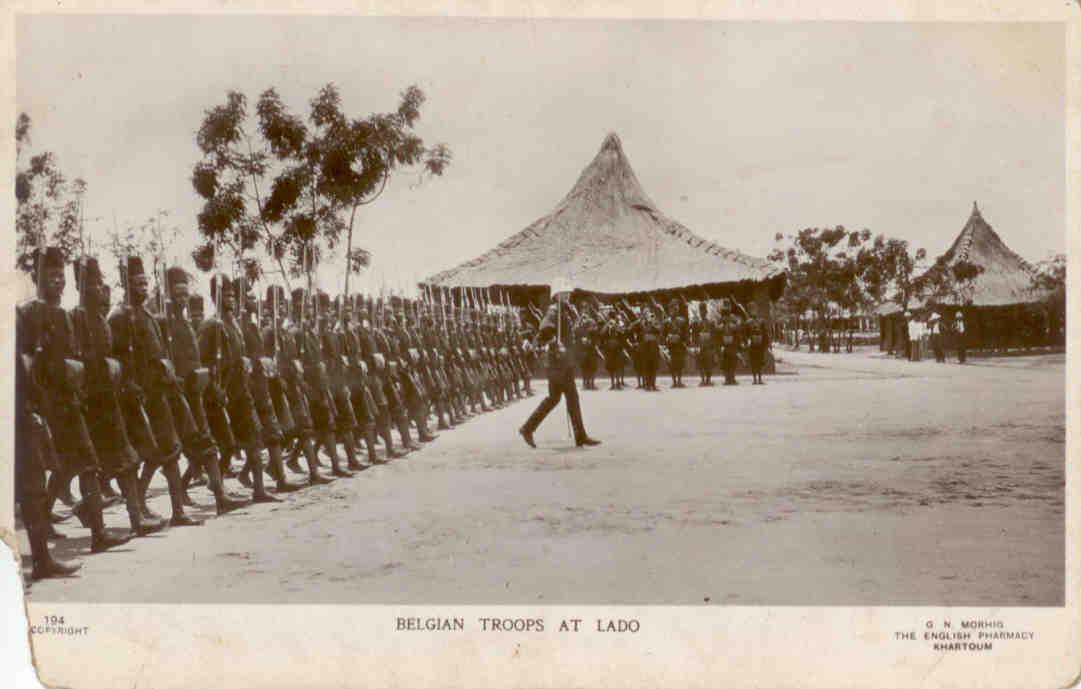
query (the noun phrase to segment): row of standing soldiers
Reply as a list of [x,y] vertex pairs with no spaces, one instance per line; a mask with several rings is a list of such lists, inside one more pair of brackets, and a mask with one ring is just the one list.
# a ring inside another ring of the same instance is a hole
[[[332,476],[341,477],[406,454],[435,439],[429,420],[443,430],[531,392],[533,357],[526,330],[470,309],[443,311],[401,302],[396,312],[360,295],[332,300],[325,294],[269,286],[261,301],[240,282],[217,274],[210,283],[217,314],[203,319],[201,298],[191,293],[191,277],[179,266],[164,271],[164,293],[153,299],[141,259],[131,256],[121,270],[125,299],[113,309],[97,260],[86,256],[74,264],[81,303],[68,312],[59,305],[66,285],[62,252],[50,247],[37,255],[38,298],[17,307],[17,349],[16,500],[30,540],[34,578],[71,575],[80,565],[53,558],[47,540],[57,537],[53,507],[58,499],[74,505],[72,512],[91,532],[91,552],[99,552],[165,527],[165,520],[148,507],[146,497],[151,480],[160,469],[168,485],[172,526],[193,526],[202,523],[184,512],[193,503],[186,490],[204,472],[219,516],[252,502],[278,502],[265,485],[263,472],[275,481],[278,494],[296,490],[284,467],[300,472],[299,458],[306,460],[309,485],[334,481],[320,472],[319,449],[327,454]],[[124,502],[131,522],[131,535],[120,537],[105,531],[103,512],[110,502]],[[233,457],[245,460],[240,479],[251,488],[250,500],[225,490]],[[68,486],[77,476],[81,501],[75,503]],[[178,470],[181,456],[189,463],[184,475]]]
[[737,385],[736,374],[741,354],[745,354],[751,370],[754,384],[764,384],[762,376],[770,343],[767,323],[756,317],[744,317],[732,311],[712,318],[703,307],[695,320],[688,320],[679,301],[672,301],[666,314],[658,305],[642,307],[637,313],[625,306],[606,310],[602,308],[586,309],[579,315],[574,328],[581,352],[580,363],[584,389],[596,389],[595,377],[601,361],[610,378],[610,389],[624,389],[624,367],[630,361],[637,379],[637,388],[657,392],[656,379],[662,360],[667,364],[674,388],[684,388],[683,378],[689,355],[694,358],[701,386],[713,386],[712,375],[718,360],[724,373],[724,385]]

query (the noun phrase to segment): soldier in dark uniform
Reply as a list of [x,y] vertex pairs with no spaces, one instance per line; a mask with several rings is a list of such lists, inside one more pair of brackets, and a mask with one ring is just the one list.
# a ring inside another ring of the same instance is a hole
[[[298,335],[302,322],[303,290],[294,290],[293,315],[292,322],[287,326],[281,323],[288,308],[283,287],[272,285],[267,287],[267,301],[272,304],[277,303],[279,310],[277,323],[271,323],[272,330],[265,339],[269,354],[274,357],[279,371],[279,376],[289,407],[293,422],[293,434],[296,444],[295,453],[304,455],[308,465],[309,485],[332,483],[334,479],[323,476],[318,471],[319,464],[314,443],[315,430],[305,389],[302,359]],[[295,456],[289,460],[290,468],[298,473],[302,472]]]
[[662,328],[654,312],[647,307],[641,330],[639,345],[639,357],[641,362],[643,383],[643,388],[647,391],[659,391],[656,385],[656,377],[660,362],[660,346],[662,335]]
[[597,341],[597,328],[592,318],[585,314],[576,327],[578,343],[581,353],[581,364],[582,386],[583,390],[596,390],[595,379],[599,358],[596,351]]
[[188,309],[189,319],[193,328],[198,332],[205,315],[204,308],[204,300],[201,295],[192,293],[189,297]]
[[[35,257],[38,298],[19,305],[16,311],[16,475],[16,495],[30,542],[33,564],[32,579],[73,575],[81,565],[53,559],[47,544],[51,527],[45,470],[69,476],[79,472],[85,507],[80,510],[94,521],[94,531],[101,534],[98,551],[120,543],[104,533],[99,494],[95,488],[97,461],[82,414],[77,367],[68,364],[75,346],[70,320],[60,306],[65,283],[63,256],[58,248],[50,247],[43,252],[37,250]],[[54,436],[51,430],[57,422],[67,426],[57,427]]]
[[664,326],[664,336],[670,358],[670,372],[673,388],[685,388],[682,378],[686,363],[686,357],[688,338],[688,325],[686,319],[679,313],[680,307],[679,302],[673,300],[669,306],[669,316]]
[[84,257],[75,263],[75,276],[80,295],[80,305],[72,310],[72,319],[78,347],[86,372],[87,392],[86,407],[94,412],[87,415],[88,430],[101,463],[101,479],[106,486],[113,477],[120,481],[125,498],[132,532],[140,536],[158,531],[164,527],[164,521],[142,515],[138,486],[138,470],[141,460],[129,441],[118,397],[122,383],[120,362],[112,357],[113,351],[112,335],[106,318],[107,308],[104,296],[104,283],[98,262],[93,257]]
[[[251,371],[248,376],[249,386],[257,415],[260,422],[260,441],[270,457],[265,471],[275,480],[277,493],[295,492],[300,487],[290,482],[285,474],[282,453],[286,435],[286,426],[279,416],[271,390],[272,380],[278,376],[276,362],[268,356],[265,348],[258,301],[255,295],[248,293],[246,283],[239,279],[235,284],[242,304],[243,316],[239,323],[243,338],[245,355],[250,363]],[[256,467],[249,464],[244,472],[254,471]],[[291,414],[287,418],[292,421]]]
[[719,333],[721,344],[723,365],[725,378],[724,385],[728,386],[737,385],[736,373],[741,345],[741,335],[739,326],[734,315],[730,313]]
[[623,373],[625,365],[625,336],[623,319],[621,315],[608,321],[603,328],[602,335],[605,358],[605,367],[610,379],[610,390],[622,390],[624,386],[623,379]]
[[187,438],[181,441],[190,463],[189,470],[204,471],[209,479],[208,483],[214,497],[218,516],[246,505],[247,501],[234,498],[227,493],[219,467],[219,452],[206,410],[205,397],[211,386],[209,369],[204,367],[196,331],[185,315],[190,298],[190,277],[184,269],[173,266],[166,271],[168,297],[165,312],[160,321],[161,330],[170,351],[187,409],[178,413],[189,414],[194,425]]
[[317,294],[317,302],[319,309],[319,317],[317,322],[327,383],[333,405],[335,439],[342,445],[346,455],[348,470],[359,471],[367,468],[356,459],[356,441],[354,433],[358,428],[358,421],[355,414],[347,378],[348,373],[344,350],[339,332],[337,332],[331,300],[327,293],[320,290]]
[[715,360],[716,340],[715,326],[708,313],[708,308],[705,302],[700,302],[699,307],[699,317],[694,326],[692,337],[697,348],[696,357],[696,362],[700,378],[700,386],[713,386],[712,375]]
[[245,339],[237,320],[239,287],[225,275],[214,275],[211,281],[211,297],[221,310],[213,318],[203,320],[199,334],[199,346],[203,359],[203,364],[220,383],[224,392],[225,407],[236,446],[242,449],[251,472],[252,501],[258,503],[271,503],[281,501],[265,490],[260,450],[263,445],[262,428],[250,389],[251,361],[246,357]]
[[538,345],[547,347],[548,382],[549,386],[548,395],[544,398],[519,431],[526,443],[531,447],[536,447],[533,434],[551,410],[557,406],[561,397],[565,397],[577,447],[599,445],[598,440],[589,437],[585,429],[575,382],[573,352],[560,341],[557,334],[561,331],[565,333],[569,333],[570,323],[566,308],[553,303],[539,326]]
[[375,420],[375,428],[384,445],[387,459],[405,456],[412,449],[405,444],[402,451],[395,449],[391,428],[391,424],[396,420],[395,411],[391,409],[391,399],[387,394],[386,387],[387,381],[386,362],[378,348],[373,329],[373,311],[369,302],[358,315],[354,334],[356,339],[358,363],[365,364],[367,385],[376,406],[372,409]]
[[332,475],[345,478],[353,476],[352,472],[342,466],[337,450],[335,404],[330,387],[324,360],[317,305],[315,297],[298,288],[293,293],[293,327],[291,331],[297,341],[303,370],[304,383],[314,430],[317,447],[322,447],[330,458]]
[[203,522],[184,514],[184,488],[178,467],[182,436],[189,437],[194,424],[188,411],[186,418],[174,419],[174,411],[188,410],[186,404],[177,404],[178,383],[173,364],[157,319],[146,308],[149,284],[140,257],[131,256],[121,271],[126,297],[125,302],[110,315],[109,324],[113,339],[113,356],[121,361],[127,382],[121,402],[132,444],[145,463],[139,481],[139,492],[143,515],[157,517],[146,505],[145,496],[154,473],[160,467],[168,483],[172,513],[170,524],[174,526],[198,526]]
[[[362,358],[358,334],[354,322],[359,311],[353,310],[362,303],[360,299],[355,299],[343,306],[339,335],[343,351],[346,380],[351,402],[358,425],[358,432],[362,434],[368,454],[368,464],[382,463],[376,448],[376,436],[379,412],[378,406],[371,384],[366,361]],[[388,447],[387,460],[393,456]]]
[[[47,402],[43,388],[36,382],[33,355],[16,351],[15,372],[15,409],[16,413],[15,434],[15,501],[19,506],[30,544],[32,563],[32,579],[72,576],[80,569],[82,563],[72,563],[54,559],[47,545],[51,526],[46,487],[46,471],[57,472],[61,469],[44,412]],[[17,342],[23,341],[18,331],[22,318],[16,317]]]
[[764,368],[766,353],[769,346],[768,330],[763,320],[756,317],[751,319],[748,326],[748,356],[753,378],[753,384],[763,385],[762,373]]

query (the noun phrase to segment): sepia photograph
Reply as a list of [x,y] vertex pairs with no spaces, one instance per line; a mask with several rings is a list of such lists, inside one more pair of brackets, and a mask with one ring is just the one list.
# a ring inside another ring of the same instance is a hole
[[[11,287],[13,528],[34,644],[48,635],[50,662],[64,666],[60,644],[89,633],[48,611],[70,606],[174,606],[195,611],[261,609],[299,621],[312,605],[363,616],[367,606],[393,606],[382,635],[569,631],[545,611],[601,606],[678,615],[798,606],[1066,610],[1069,604],[1067,492],[1068,345],[1067,268],[1078,239],[1068,217],[1068,25],[1062,21],[753,21],[611,18],[26,13],[14,16],[14,225]],[[922,651],[1023,654],[1034,632],[981,611],[929,638],[921,612],[911,614]],[[648,614],[585,615],[589,633],[640,633]]]

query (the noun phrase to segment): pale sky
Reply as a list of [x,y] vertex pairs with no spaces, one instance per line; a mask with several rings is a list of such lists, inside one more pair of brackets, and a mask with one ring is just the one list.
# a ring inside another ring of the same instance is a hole
[[[744,23],[265,17],[92,17],[56,16],[20,17],[17,27],[17,107],[32,118],[34,150],[53,150],[66,174],[88,180],[88,229],[103,236],[115,211],[121,222],[138,222],[162,208],[193,235],[200,202],[188,180],[199,154],[193,139],[205,110],[224,101],[228,89],[242,90],[252,102],[270,86],[297,112],[306,114],[308,100],[327,82],[338,84],[346,111],[354,115],[393,109],[400,91],[416,82],[428,95],[417,131],[428,143],[446,142],[455,158],[444,176],[415,186],[415,176],[399,176],[382,198],[358,214],[357,242],[375,254],[367,285],[405,284],[475,257],[553,209],[597,152],[607,132],[616,131],[644,188],[662,210],[704,238],[764,258],[776,233],[838,224],[901,237],[937,256],[951,244],[977,199],[985,217],[1013,249],[1032,262],[1064,249],[1064,30],[1055,24],[970,24]],[[323,288],[340,290],[341,268],[322,271]],[[172,254],[184,258],[195,241],[185,241]]]

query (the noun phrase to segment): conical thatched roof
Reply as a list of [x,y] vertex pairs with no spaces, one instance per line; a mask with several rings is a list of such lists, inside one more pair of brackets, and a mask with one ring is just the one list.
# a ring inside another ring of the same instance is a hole
[[1033,289],[1033,267],[1010,249],[985,220],[974,201],[972,213],[966,224],[952,245],[940,260],[940,264],[950,268],[965,261],[980,267],[984,270],[974,280],[971,299],[974,306],[996,306],[1041,301],[1045,295]]
[[450,287],[533,287],[558,285],[599,294],[626,294],[656,292],[692,287],[714,288],[735,283],[752,283],[773,279],[783,280],[783,272],[766,262],[723,247],[699,237],[661,212],[644,192],[625,155],[618,135],[609,133],[595,158],[585,169],[572,189],[554,210],[479,257],[428,278],[426,284]]

